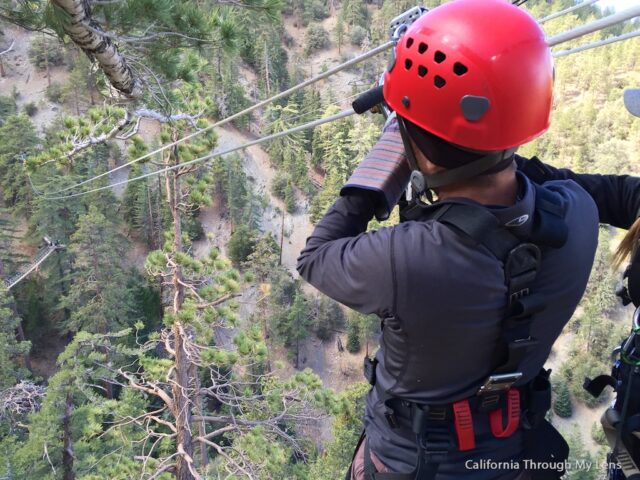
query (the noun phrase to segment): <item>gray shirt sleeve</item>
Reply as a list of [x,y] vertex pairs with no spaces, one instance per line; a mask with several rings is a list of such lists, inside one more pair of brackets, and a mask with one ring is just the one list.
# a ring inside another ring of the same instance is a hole
[[374,204],[368,193],[364,191],[355,191],[338,199],[314,229],[298,259],[297,269],[301,276],[320,291],[333,299],[362,313],[375,313],[381,316],[387,315],[392,309],[393,293],[391,248],[393,229],[386,228],[366,233],[367,224],[373,218]]

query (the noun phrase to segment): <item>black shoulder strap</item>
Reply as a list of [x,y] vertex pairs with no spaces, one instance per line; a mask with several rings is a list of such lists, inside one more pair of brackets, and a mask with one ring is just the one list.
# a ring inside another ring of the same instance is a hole
[[447,203],[438,209],[434,209],[427,218],[435,220],[465,235],[477,243],[485,246],[499,261],[504,261],[509,251],[522,241],[505,228],[500,226],[496,217],[484,207],[465,204]]
[[554,248],[561,248],[565,243],[568,236],[568,227],[564,219],[565,211],[561,197],[557,194],[542,186],[532,183],[536,196],[534,222],[533,232],[530,241],[535,244],[541,246],[546,246]]

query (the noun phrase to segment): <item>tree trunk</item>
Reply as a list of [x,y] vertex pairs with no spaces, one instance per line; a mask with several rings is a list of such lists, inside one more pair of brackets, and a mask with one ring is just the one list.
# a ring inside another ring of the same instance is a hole
[[194,480],[188,464],[192,463],[194,448],[190,427],[191,419],[191,404],[189,396],[190,386],[190,362],[185,350],[185,346],[188,342],[184,328],[180,322],[176,322],[173,327],[173,333],[175,337],[175,370],[172,394],[174,401],[174,414],[176,421],[175,425],[177,433],[176,444],[179,454],[176,460],[176,480]]
[[69,21],[65,22],[64,29],[74,43],[80,47],[90,58],[96,60],[114,88],[130,97],[139,97],[142,93],[142,83],[134,74],[124,58],[110,38],[103,34],[100,25],[92,19],[89,2],[85,0],[50,0],[70,16]]
[[[200,390],[200,382],[195,367],[192,376],[196,382],[195,385],[196,394],[195,401],[195,406],[198,417],[204,417],[205,413],[203,407],[204,403],[203,396],[198,393]],[[204,442],[200,442],[200,457],[199,461],[201,467],[205,467],[208,463],[208,447]],[[201,419],[198,423],[198,433],[200,437],[206,437],[206,425],[204,419]]]
[[[149,212],[148,219],[147,219],[149,227],[149,231],[147,239],[151,247],[152,248],[156,247],[155,240],[155,229],[153,211],[153,207],[151,199],[151,187],[150,183],[146,183],[146,189],[147,199]],[[158,249],[160,245],[156,246],[158,247]]]
[[49,48],[50,44],[46,41],[44,31],[42,35],[43,40],[43,44],[45,51],[45,63],[47,82],[47,86],[50,87],[51,85],[51,74],[49,60]]
[[266,41],[265,39],[264,48],[264,61],[265,65],[266,81],[266,86],[267,96],[271,96],[270,88],[270,84],[269,57],[268,50]]
[[[19,341],[23,342],[27,340],[24,331],[22,324],[22,319],[21,319],[17,326],[16,331],[16,335]],[[26,352],[24,356],[25,367],[31,372],[33,373],[32,369],[32,365],[30,359],[30,352]],[[17,303],[13,302],[12,307],[13,312],[16,317],[19,317],[16,304]]]
[[286,207],[283,202],[282,212],[281,223],[280,247],[280,248],[278,265],[282,266],[282,256],[284,237],[284,229],[285,211]]
[[73,393],[68,392],[65,399],[65,403],[63,419],[63,450],[62,454],[63,474],[63,480],[75,480],[75,477],[73,469],[74,460],[73,441],[71,434],[71,417],[73,409]]
[[[191,431],[191,406],[190,393],[194,386],[191,378],[192,370],[190,360],[185,348],[189,343],[188,330],[181,322],[177,321],[173,325],[172,330],[175,341],[174,348],[175,352],[172,394],[174,402],[174,414],[176,430],[176,444],[179,454],[176,460],[176,470],[175,474],[177,480],[193,480],[194,478],[189,466],[192,462],[194,449]],[[179,205],[181,198],[180,174],[175,170],[167,173],[166,181],[167,197],[173,220],[173,253],[182,252],[181,215]],[[176,264],[173,268],[173,297],[172,310],[174,315],[178,313],[182,307],[185,296],[185,288],[183,284],[183,275],[181,266]],[[174,147],[168,163],[179,164],[178,148]]]

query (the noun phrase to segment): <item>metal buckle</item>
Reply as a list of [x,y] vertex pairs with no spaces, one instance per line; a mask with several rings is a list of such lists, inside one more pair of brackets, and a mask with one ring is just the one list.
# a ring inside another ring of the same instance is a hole
[[489,376],[483,385],[478,389],[477,395],[481,395],[489,393],[500,392],[506,391],[510,388],[523,376],[523,372],[513,372],[515,373],[501,374],[496,374]]
[[451,433],[448,428],[438,428],[434,430],[430,429],[422,435],[418,435],[418,444],[423,455],[425,455],[427,462],[441,463],[446,458],[452,447],[451,442],[452,438]]
[[527,296],[531,293],[530,292],[529,288],[525,288],[517,292],[515,292],[510,296],[509,301],[510,304]]
[[395,414],[392,409],[387,409],[384,414],[385,417],[389,425],[392,429],[396,429],[399,425],[396,417]]

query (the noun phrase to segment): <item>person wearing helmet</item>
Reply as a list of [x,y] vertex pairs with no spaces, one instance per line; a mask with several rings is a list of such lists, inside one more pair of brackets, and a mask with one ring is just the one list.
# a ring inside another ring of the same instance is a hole
[[[300,275],[324,294],[360,312],[377,314],[383,320],[380,347],[373,360],[365,360],[365,375],[373,387],[366,396],[365,425],[349,475],[353,480],[512,479],[527,475],[560,478],[567,453],[566,443],[544,418],[550,403],[549,371],[541,370],[553,344],[584,294],[597,245],[599,212],[591,196],[574,181],[561,179],[535,184],[515,168],[515,149],[546,131],[552,104],[553,62],[541,28],[529,14],[503,0],[454,0],[423,14],[400,38],[384,80],[383,96],[397,118],[387,123],[380,141],[351,176],[337,200],[316,227],[297,261]],[[367,225],[374,215],[383,219],[396,204],[410,179],[414,196],[412,204],[401,212],[402,224],[366,233]],[[430,207],[418,199],[435,192],[437,199]]]

